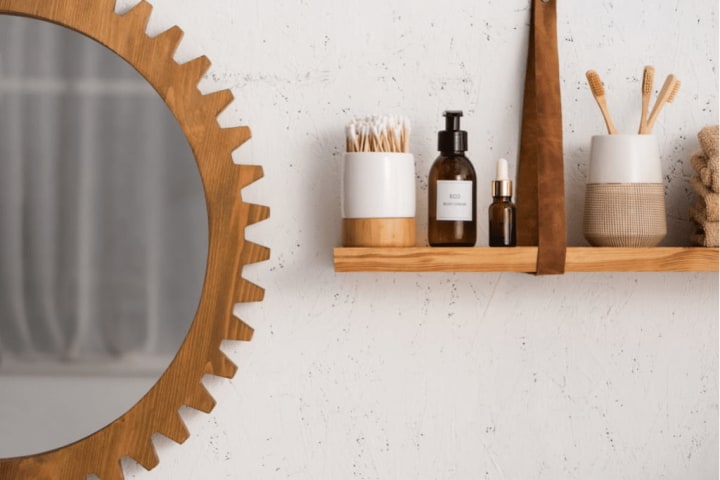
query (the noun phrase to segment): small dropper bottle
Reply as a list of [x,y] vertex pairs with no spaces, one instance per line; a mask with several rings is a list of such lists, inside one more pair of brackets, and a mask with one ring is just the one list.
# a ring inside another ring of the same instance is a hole
[[502,158],[497,161],[496,172],[496,179],[491,182],[491,189],[493,201],[489,207],[488,213],[489,225],[489,244],[491,247],[500,246],[516,246],[516,224],[515,205],[511,202],[512,194],[512,182],[508,176],[508,164],[506,159]]

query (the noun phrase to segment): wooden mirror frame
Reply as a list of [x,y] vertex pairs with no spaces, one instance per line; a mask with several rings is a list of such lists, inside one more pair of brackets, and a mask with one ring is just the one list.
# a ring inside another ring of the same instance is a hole
[[206,200],[209,226],[207,266],[199,306],[185,340],[170,365],[147,394],[123,415],[99,431],[66,446],[39,454],[0,460],[0,479],[84,479],[92,473],[104,480],[120,480],[124,478],[120,460],[128,455],[149,471],[160,462],[150,436],[157,432],[181,444],[190,434],[178,412],[183,405],[209,413],[216,403],[200,381],[206,373],[231,379],[237,368],[219,349],[224,339],[249,341],[252,337],[253,329],[232,314],[234,303],[263,300],[264,290],[241,277],[243,265],[269,259],[269,249],[245,240],[244,231],[246,226],[268,218],[269,208],[243,202],[239,191],[262,176],[262,167],[254,165],[235,165],[232,160],[232,152],[251,137],[249,127],[220,128],[216,116],[234,99],[229,89],[203,95],[196,86],[211,64],[204,55],[184,64],[175,63],[173,56],[184,32],[176,26],[151,39],[145,32],[152,7],[144,0],[123,15],[115,14],[115,0],[0,0],[0,13],[27,17],[50,22],[72,29],[106,46],[132,65],[156,90],[172,112],[187,137],[200,173]]

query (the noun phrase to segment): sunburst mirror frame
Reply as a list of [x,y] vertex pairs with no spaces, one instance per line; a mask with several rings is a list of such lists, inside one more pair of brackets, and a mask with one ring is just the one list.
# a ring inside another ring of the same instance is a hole
[[196,87],[211,64],[204,55],[181,65],[172,58],[184,32],[176,26],[151,39],[145,31],[153,7],[144,0],[125,14],[115,14],[115,0],[0,0],[0,14],[22,16],[55,23],[76,31],[104,45],[128,62],[153,86],[172,112],[184,132],[194,154],[204,189],[208,216],[209,240],[206,272],[198,308],[185,340],[171,363],[150,391],[124,414],[101,430],[66,446],[39,454],[0,460],[0,479],[84,479],[93,473],[103,480],[123,480],[121,459],[128,456],[150,471],[160,462],[150,436],[158,432],[180,444],[190,435],[178,411],[184,405],[205,412],[211,411],[216,403],[200,381],[206,373],[231,379],[237,368],[219,349],[224,339],[247,341],[252,338],[253,329],[232,314],[234,303],[263,300],[264,290],[241,277],[243,265],[269,259],[269,249],[245,240],[245,227],[269,217],[268,207],[243,202],[241,189],[262,177],[262,167],[255,165],[235,165],[232,160],[232,152],[251,137],[249,127],[221,128],[216,117],[234,99],[229,89],[203,95]]

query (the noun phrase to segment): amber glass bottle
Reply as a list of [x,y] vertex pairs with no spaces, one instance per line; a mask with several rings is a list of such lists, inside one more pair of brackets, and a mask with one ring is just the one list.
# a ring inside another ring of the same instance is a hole
[[489,207],[488,211],[489,227],[489,245],[492,247],[503,246],[516,246],[516,222],[515,205],[511,202],[512,194],[512,182],[508,176],[507,160],[503,159],[499,159],[497,165],[497,170],[496,179],[491,182],[491,192],[493,197],[493,201]]
[[429,176],[428,237],[430,246],[474,246],[476,242],[477,221],[476,200],[476,175],[473,165],[465,155],[467,148],[467,132],[460,130],[461,111],[446,111],[444,115],[446,119],[446,130],[438,132],[438,148],[441,154],[432,165]]

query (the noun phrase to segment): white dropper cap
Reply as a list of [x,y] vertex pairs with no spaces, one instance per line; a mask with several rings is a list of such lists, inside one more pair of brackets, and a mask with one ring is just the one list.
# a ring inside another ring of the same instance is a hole
[[492,195],[494,197],[512,197],[512,182],[509,178],[508,173],[508,164],[507,159],[501,158],[497,161],[496,168],[496,179],[491,183]]

